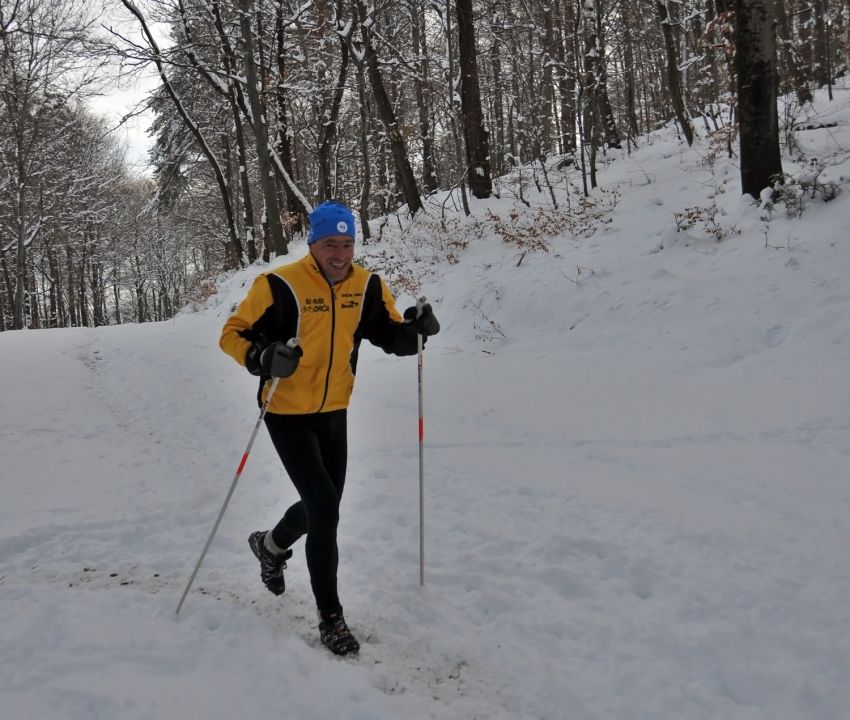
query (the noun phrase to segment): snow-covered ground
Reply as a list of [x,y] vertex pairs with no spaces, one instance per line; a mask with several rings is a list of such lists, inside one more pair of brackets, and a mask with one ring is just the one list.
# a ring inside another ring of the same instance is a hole
[[[364,248],[364,261],[385,267],[399,289],[399,260],[433,303],[444,328],[425,350],[426,585],[419,587],[416,361],[363,347],[350,415],[350,462],[340,530],[341,594],[348,621],[363,643],[360,659],[337,659],[320,647],[302,549],[289,564],[286,595],[277,599],[262,588],[246,536],[273,523],[295,496],[266,436],[261,433],[218,535],[179,618],[174,611],[256,421],[255,380],[217,349],[219,328],[260,267],[220,279],[217,294],[201,309],[155,325],[0,333],[0,717],[9,720],[298,718],[302,719],[846,720],[850,710],[850,93],[845,83],[829,105],[821,93],[814,114],[838,125],[795,133],[802,152],[830,164],[819,176],[844,190],[831,202],[807,198],[800,218],[741,199],[735,160],[711,158],[706,137],[691,150],[662,130],[600,170],[599,211],[607,222],[592,234],[546,236],[548,251],[521,248],[498,237],[493,217],[569,227],[562,181],[558,214],[531,182],[523,191],[532,209],[513,198],[518,186],[503,180],[501,198],[473,205],[474,216],[439,236],[439,206],[407,233]],[[678,233],[674,214],[698,206],[701,219]],[[801,178],[809,166],[785,156],[786,171]],[[455,263],[429,264],[451,252]],[[400,288],[401,308],[414,299]]]

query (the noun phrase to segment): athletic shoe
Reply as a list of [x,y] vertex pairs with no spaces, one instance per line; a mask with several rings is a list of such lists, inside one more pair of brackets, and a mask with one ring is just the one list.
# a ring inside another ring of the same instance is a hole
[[360,647],[359,643],[351,633],[341,613],[332,613],[325,616],[319,626],[321,642],[336,655],[358,654]]
[[287,567],[286,560],[292,557],[293,551],[289,549],[279,555],[268,550],[265,544],[266,531],[258,531],[251,534],[248,540],[251,550],[260,563],[261,579],[266,588],[275,595],[282,595],[285,591],[285,584],[283,570]]

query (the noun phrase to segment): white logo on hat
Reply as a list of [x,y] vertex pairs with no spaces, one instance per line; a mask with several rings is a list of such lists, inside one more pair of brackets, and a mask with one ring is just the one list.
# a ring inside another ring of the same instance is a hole
[[346,233],[348,230],[348,226],[346,222],[344,221],[339,221],[337,224],[337,231],[341,233]]

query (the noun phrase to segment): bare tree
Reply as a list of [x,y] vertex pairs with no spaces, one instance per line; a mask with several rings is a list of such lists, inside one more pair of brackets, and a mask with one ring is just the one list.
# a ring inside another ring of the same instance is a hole
[[688,144],[693,145],[693,131],[688,113],[685,105],[684,92],[682,85],[673,26],[676,21],[671,17],[667,0],[655,0],[656,8],[662,31],[667,62],[666,68],[669,91],[671,100],[676,117]]
[[399,124],[384,82],[372,36],[372,15],[362,0],[355,0],[354,4],[361,38],[359,51],[363,53],[367,74],[375,104],[376,111],[386,131],[395,167],[409,212],[413,215],[422,208],[421,198],[412,168],[409,161],[405,140],[400,130]]
[[782,78],[784,91],[794,90],[801,105],[812,101],[812,93],[807,84],[806,77],[800,62],[799,50],[796,45],[792,31],[793,23],[788,11],[789,4],[784,0],[776,0],[777,26],[779,37],[779,47],[784,73]]
[[123,4],[137,20],[150,51],[149,57],[156,67],[161,80],[163,89],[172,102],[180,118],[195,140],[199,149],[207,161],[214,174],[224,208],[228,230],[228,239],[231,250],[229,254],[231,267],[245,262],[244,251],[238,233],[232,200],[222,165],[203,132],[201,127],[189,113],[167,72],[168,63],[141,10],[130,0],[122,0]]
[[[90,60],[86,49],[93,22],[89,8],[82,2],[62,2],[58,0],[19,0],[13,3],[0,3],[0,122],[4,126],[0,138],[0,185],[6,186],[11,198],[9,224],[14,233],[15,261],[12,327],[18,330],[26,325],[28,288],[34,287],[29,281],[27,259],[28,249],[42,231],[43,217],[36,190],[53,152],[61,148],[64,138],[64,111],[93,91],[100,65]],[[38,309],[34,304],[29,304],[30,316]]]
[[257,159],[260,171],[260,181],[266,208],[266,220],[271,238],[271,245],[277,254],[287,254],[287,243],[282,230],[275,177],[270,158],[269,123],[260,95],[261,91],[260,79],[257,67],[254,34],[251,20],[254,15],[253,8],[253,0],[239,0],[239,21],[244,49],[244,66],[247,92],[257,152]]
[[420,141],[422,150],[422,185],[426,194],[436,191],[438,184],[434,154],[434,144],[431,117],[432,102],[430,96],[430,70],[431,62],[428,54],[427,29],[423,0],[406,0],[406,6],[410,14],[411,38],[414,51],[418,56],[416,63],[416,70],[413,80],[414,92],[417,108]]

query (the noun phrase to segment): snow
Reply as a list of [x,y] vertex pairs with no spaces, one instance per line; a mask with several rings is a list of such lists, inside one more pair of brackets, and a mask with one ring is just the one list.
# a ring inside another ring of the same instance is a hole
[[[266,593],[246,541],[249,532],[270,526],[295,496],[266,435],[261,432],[212,548],[179,617],[174,610],[222,502],[257,416],[255,380],[216,347],[220,327],[262,266],[217,279],[219,292],[198,310],[159,324],[0,333],[0,598],[0,704],[3,720],[115,718],[495,719],[839,720],[850,716],[850,491],[846,473],[850,458],[850,161],[850,91],[844,83],[830,106],[820,92],[816,109],[839,125],[798,134],[803,152],[827,161],[821,177],[845,191],[829,203],[809,198],[799,218],[740,197],[737,168],[722,153],[709,164],[706,138],[689,150],[663,129],[599,170],[600,184],[620,197],[596,232],[547,236],[548,252],[507,244],[486,215],[533,217],[502,182],[502,198],[473,202],[474,218],[454,224],[456,264],[431,265],[440,241],[424,219],[406,234],[361,248],[365,262],[395,255],[418,278],[444,329],[425,349],[426,585],[419,587],[416,361],[363,347],[350,414],[350,462],[340,530],[340,589],[348,620],[363,644],[360,659],[336,659],[320,647],[301,545],[289,565],[286,596]],[[672,213],[697,206],[713,216],[679,233]],[[523,195],[553,217],[547,194],[529,185]],[[805,166],[785,156],[787,173]],[[399,291],[401,309],[415,297]],[[303,243],[283,263],[305,253]]]

